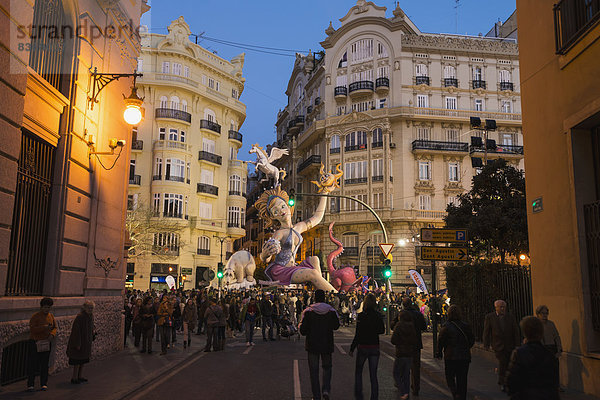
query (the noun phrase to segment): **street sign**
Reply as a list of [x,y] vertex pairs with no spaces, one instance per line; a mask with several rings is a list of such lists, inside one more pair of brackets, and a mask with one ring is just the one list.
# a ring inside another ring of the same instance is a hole
[[532,211],[533,213],[537,213],[543,211],[543,198],[541,197],[537,197],[539,198],[534,199],[532,203]]
[[181,274],[184,275],[192,275],[192,268],[183,268],[182,266],[181,270]]
[[468,248],[446,247],[442,247],[424,246],[420,248],[421,256],[421,260],[442,261],[462,261],[467,259],[468,252]]
[[215,271],[211,269],[204,270],[203,277],[205,281],[210,281],[214,279],[215,277]]
[[445,229],[425,228],[421,228],[421,234],[420,241],[423,242],[453,243],[463,243],[467,242],[467,237],[468,237],[466,229]]
[[384,256],[385,257],[387,258],[394,246],[394,244],[392,243],[379,243],[379,246]]

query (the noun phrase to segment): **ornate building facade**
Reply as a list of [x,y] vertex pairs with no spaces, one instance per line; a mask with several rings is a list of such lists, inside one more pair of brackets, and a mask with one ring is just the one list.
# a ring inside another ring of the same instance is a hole
[[[3,29],[0,35],[1,114],[2,138],[0,145],[0,255],[0,314],[1,384],[17,381],[26,377],[26,358],[29,350],[29,319],[39,308],[42,295],[54,298],[53,312],[57,319],[58,335],[52,347],[51,369],[55,370],[67,367],[66,347],[71,325],[86,298],[96,302],[94,316],[98,337],[93,346],[92,358],[104,356],[123,347],[122,298],[125,273],[124,226],[131,128],[123,119],[124,104],[121,95],[130,93],[131,78],[123,78],[108,85],[91,101],[95,82],[90,74],[95,70],[100,73],[131,73],[135,70],[140,44],[137,32],[141,15],[149,9],[145,0],[134,0],[126,2],[74,0],[37,1],[1,3]],[[93,155],[94,152],[112,153],[118,140],[123,145],[113,154]]]
[[[427,282],[431,272],[430,263],[423,263],[414,256],[421,227],[442,226],[447,204],[457,202],[457,196],[470,189],[471,179],[484,162],[502,157],[518,168],[523,169],[523,155],[520,104],[518,47],[514,39],[478,37],[422,33],[398,6],[387,19],[384,8],[363,0],[359,0],[340,21],[342,26],[335,29],[331,23],[325,32],[327,36],[321,44],[325,52],[297,56],[287,89],[288,104],[277,116],[277,146],[290,148],[290,156],[280,163],[290,174],[284,183],[298,193],[315,191],[311,181],[316,179],[321,163],[330,171],[340,164],[344,171],[340,194],[362,200],[375,209],[385,223],[390,242],[394,243],[392,284],[399,286],[412,284],[407,272],[411,268],[421,269]],[[358,267],[360,273],[381,278],[378,242],[383,243],[383,234],[373,216],[361,205],[351,200],[331,199],[321,228],[315,228],[306,235],[303,245],[305,254],[326,256],[334,248],[324,227],[335,221],[334,235],[343,242],[345,250],[337,263]],[[470,117],[496,121],[497,129],[489,132],[486,152],[484,131],[471,129]],[[316,198],[298,196],[296,211],[298,219],[308,216],[315,209]]]
[[246,115],[246,106],[239,101],[246,80],[242,77],[244,54],[228,61],[190,41],[191,30],[181,16],[172,22],[166,35],[142,33],[142,48],[138,68],[145,75],[138,81],[147,106],[146,119],[137,128],[130,165],[129,188],[129,219],[136,227],[132,233],[141,240],[132,240],[128,267],[127,284],[135,289],[166,288],[166,277],[170,275],[185,289],[217,283],[214,274],[220,261],[224,263],[233,250],[233,241],[245,235],[245,222],[247,171],[246,163],[237,159],[237,154],[242,144],[242,136],[239,132]]

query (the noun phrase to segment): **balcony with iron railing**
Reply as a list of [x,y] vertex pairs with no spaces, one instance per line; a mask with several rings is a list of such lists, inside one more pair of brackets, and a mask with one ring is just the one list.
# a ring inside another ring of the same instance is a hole
[[460,152],[469,153],[469,143],[457,142],[433,141],[418,139],[412,142],[412,150],[430,150],[439,151]]
[[379,148],[383,147],[383,141],[379,141],[375,142],[372,142],[372,143],[371,147],[374,148]]
[[234,130],[229,130],[228,134],[228,138],[232,140],[235,140],[241,143],[242,143],[243,135],[240,133]]
[[229,193],[228,191],[229,196],[243,196],[242,192],[238,190],[229,190]]
[[182,212],[174,211],[164,211],[163,213],[163,217],[168,218],[177,218],[181,219],[183,218],[183,214]]
[[181,183],[185,182],[185,178],[182,176],[170,175],[166,175],[165,177],[165,181],[166,180],[177,182],[181,182]]
[[479,88],[483,89],[487,89],[487,84],[485,80],[473,80],[472,83],[472,88],[475,89],[479,89]]
[[132,143],[131,149],[134,151],[142,151],[143,149],[143,141],[141,140],[133,140]]
[[168,119],[172,119],[182,121],[187,123],[191,123],[191,114],[185,111],[169,108],[156,108],[155,111],[155,119],[161,119],[165,118]]
[[382,94],[388,93],[390,84],[389,82],[389,78],[385,77],[376,78],[375,85],[377,93]]
[[160,180],[162,180],[162,176],[160,175],[153,175],[152,178],[153,181]]
[[215,196],[219,196],[218,195],[219,188],[216,186],[208,184],[202,183],[198,183],[197,186],[197,193],[202,193],[211,195]]
[[345,86],[336,86],[334,89],[334,98],[339,99],[343,99],[347,97],[348,91],[347,87]]
[[321,156],[319,155],[311,155],[298,166],[297,171],[299,173],[303,172],[305,170],[309,169],[309,167],[320,167],[321,163]]
[[430,78],[427,76],[416,76],[415,79],[415,84],[418,85],[430,85]]
[[570,48],[589,32],[600,18],[600,0],[560,0],[554,6],[554,25],[556,54],[566,54]]
[[198,248],[197,251],[197,255],[202,255],[209,256],[210,254],[210,249],[202,249]]
[[344,247],[343,255],[349,257],[354,257],[358,256],[358,247]]
[[514,84],[511,82],[499,82],[499,90],[502,91],[513,91],[514,89]]
[[371,93],[374,91],[374,81],[358,81],[350,83],[348,87],[348,92],[352,98],[354,97]]
[[295,126],[300,127],[300,128],[304,126],[305,118],[305,116],[303,115],[299,115],[294,118],[295,123]]
[[336,147],[334,148],[330,148],[330,154],[339,154],[340,152],[340,147]]
[[190,151],[190,146],[184,142],[167,140],[156,140],[154,143],[153,148],[154,150],[173,149],[186,151]]
[[[488,154],[496,154],[513,155],[520,156],[524,155],[524,150],[523,146],[513,145],[502,145],[498,144],[494,146],[488,146],[487,151]],[[479,152],[485,152],[484,145],[480,146],[470,146],[470,153]]]
[[456,78],[444,78],[444,87],[454,87],[458,88],[458,79]]
[[209,130],[216,133],[221,133],[221,127],[218,123],[211,121],[203,119],[201,120],[200,121],[200,128],[203,129]]
[[356,178],[349,178],[344,180],[344,183],[348,185],[366,183],[367,181],[367,177],[360,177]]
[[154,255],[160,255],[164,256],[173,257],[179,256],[180,252],[179,251],[179,246],[174,246],[170,245],[166,246],[154,245],[152,247],[152,251]]
[[362,143],[364,144],[350,145],[344,146],[345,152],[349,152],[353,151],[362,150],[366,149],[367,147],[366,143]]
[[206,151],[199,151],[199,155],[198,160],[201,161],[206,161],[214,164],[221,165],[222,165],[222,156],[217,155]]
[[141,183],[141,176],[139,175],[134,175],[129,177],[129,184],[131,185],[135,185],[139,186]]

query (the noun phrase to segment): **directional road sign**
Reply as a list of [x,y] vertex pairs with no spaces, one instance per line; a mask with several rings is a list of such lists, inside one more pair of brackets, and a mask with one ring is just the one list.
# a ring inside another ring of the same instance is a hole
[[442,261],[462,261],[467,259],[468,252],[468,248],[446,247],[442,247],[424,246],[420,248],[421,252],[421,260]]
[[428,242],[451,243],[467,243],[467,229],[445,229],[425,228],[421,228],[421,236],[420,238],[421,242]]
[[379,246],[384,256],[385,257],[387,258],[394,246],[394,244],[392,243],[379,243]]
[[184,275],[192,275],[192,268],[183,268],[182,266],[181,270],[181,274]]

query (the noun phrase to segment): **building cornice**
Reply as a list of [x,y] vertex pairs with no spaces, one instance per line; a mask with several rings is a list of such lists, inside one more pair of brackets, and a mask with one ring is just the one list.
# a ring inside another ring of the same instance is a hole
[[397,20],[393,20],[377,17],[366,17],[354,20],[345,24],[337,30],[333,31],[329,31],[330,33],[328,37],[324,41],[320,42],[321,46],[325,49],[331,48],[347,33],[358,27],[366,25],[376,25],[381,26],[387,29],[391,32],[397,31],[401,31],[407,34],[416,35],[417,32],[403,19]]
[[435,50],[447,50],[464,53],[477,53],[496,54],[512,56],[518,57],[518,45],[512,42],[480,38],[457,37],[441,35],[420,35],[409,34],[401,36],[401,42],[403,50],[407,49],[428,51]]

